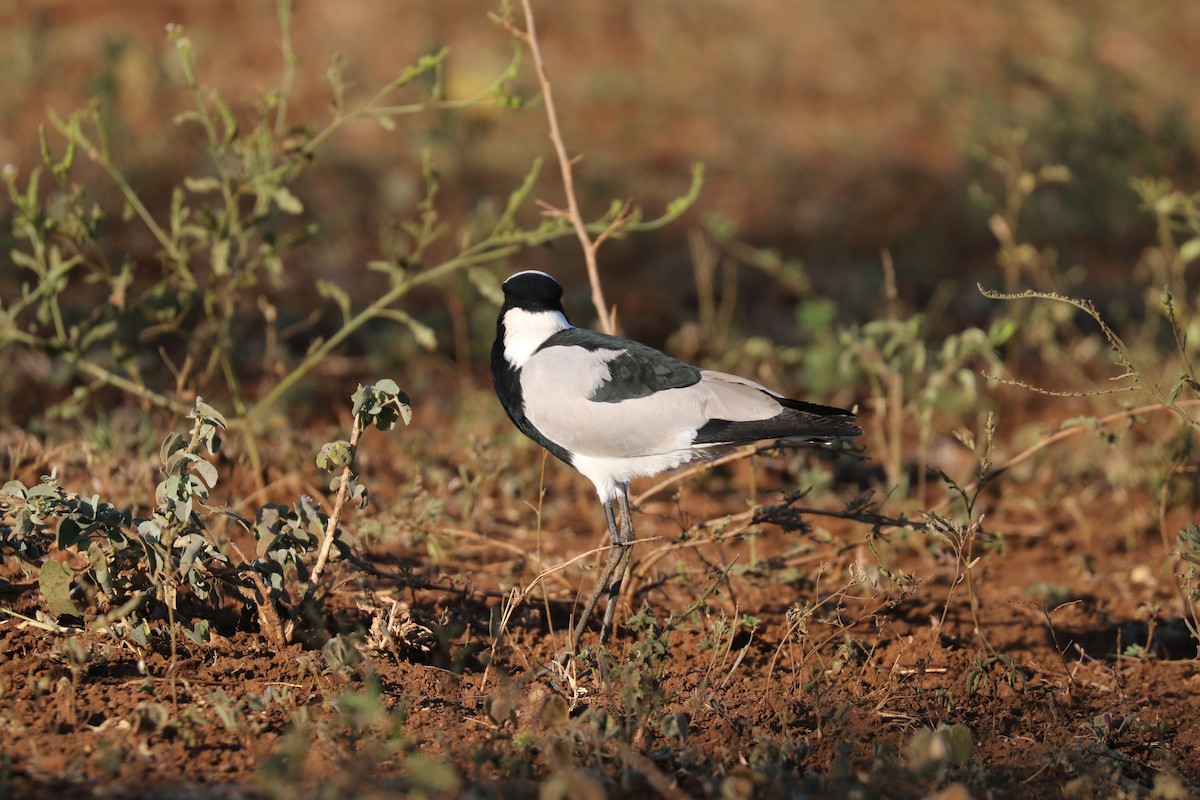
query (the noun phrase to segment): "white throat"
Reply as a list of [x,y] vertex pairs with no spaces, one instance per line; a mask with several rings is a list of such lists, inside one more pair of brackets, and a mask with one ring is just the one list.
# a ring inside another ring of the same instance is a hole
[[504,313],[504,357],[514,368],[520,368],[549,337],[558,332],[572,327],[563,313],[559,311],[541,311],[533,312],[513,307]]

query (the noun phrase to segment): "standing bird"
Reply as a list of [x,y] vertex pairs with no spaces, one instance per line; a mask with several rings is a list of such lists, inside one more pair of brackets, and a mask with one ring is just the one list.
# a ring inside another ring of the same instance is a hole
[[[861,434],[851,411],[789,399],[742,377],[696,368],[641,343],[570,325],[561,303],[562,287],[552,276],[538,270],[516,272],[503,283],[504,301],[499,314],[490,361],[494,387],[504,409],[520,431],[592,481],[603,506],[612,545],[606,563],[576,627],[572,647],[577,652],[584,627],[606,587],[609,595],[599,641],[607,640],[634,538],[627,488],[632,477],[653,475],[699,459],[711,459],[736,446],[768,439],[805,439],[823,441]],[[614,500],[620,509],[620,525],[615,517]]]

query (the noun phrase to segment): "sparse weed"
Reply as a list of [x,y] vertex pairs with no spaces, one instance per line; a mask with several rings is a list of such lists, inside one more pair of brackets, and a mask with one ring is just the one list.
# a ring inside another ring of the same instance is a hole
[[[970,185],[969,193],[976,202],[993,211],[989,219],[989,227],[999,244],[996,260],[1001,269],[1005,290],[1012,292],[1023,286],[1032,286],[1048,290],[1065,290],[1055,251],[1051,248],[1039,249],[1023,241],[1019,233],[1023,214],[1034,194],[1045,187],[1063,184],[1071,180],[1070,169],[1060,164],[1053,164],[1034,169],[1025,165],[1022,150],[1028,140],[1028,131],[1018,128],[999,133],[990,147],[977,147],[974,154],[1001,183],[1001,197],[995,197],[979,182]],[[1020,323],[1023,344],[1042,341],[1042,325],[1024,318]]]
[[1177,534],[1177,552],[1181,562],[1175,573],[1187,612],[1184,621],[1194,640],[1200,643],[1200,527],[1194,522],[1189,522],[1187,526]]
[[946,337],[939,346],[926,341],[922,314],[903,319],[894,300],[895,281],[889,257],[883,262],[891,291],[887,317],[845,328],[839,333],[840,373],[869,390],[868,404],[881,424],[872,427],[872,450],[883,463],[888,485],[911,492],[918,503],[924,503],[926,494],[928,449],[933,430],[935,412],[952,413],[977,412],[980,367],[998,371],[1001,365],[996,350],[1010,338],[1017,328],[1009,321],[999,321],[986,331],[974,327]]
[[[1167,411],[1193,432],[1200,431],[1200,417],[1195,410],[1200,404],[1200,383],[1196,379],[1186,343],[1186,336],[1175,315],[1172,295],[1168,291],[1164,298],[1167,319],[1176,342],[1179,373],[1167,390],[1160,379],[1161,369],[1147,367],[1144,357],[1135,355],[1135,350],[1109,325],[1090,300],[1043,292],[1027,292],[1023,294],[993,292],[980,287],[987,297],[1009,301],[1024,299],[1048,301],[1081,311],[1096,323],[1115,363],[1122,371],[1112,378],[1116,386],[1079,392],[1049,389],[1016,380],[1008,382],[1045,394],[1055,396],[1093,396],[1124,392],[1135,392],[1146,396],[1152,403],[1103,418],[1131,419],[1155,411]],[[1193,632],[1198,628],[1194,595],[1189,589],[1191,568],[1183,566],[1190,547],[1190,539],[1186,536],[1177,537],[1178,547],[1173,546],[1164,532],[1164,547],[1177,562],[1175,576],[1181,599],[1190,620],[1189,627]],[[1169,476],[1177,467],[1173,464],[1164,471]]]
[[648,732],[653,733],[662,708],[670,698],[663,684],[663,678],[666,662],[670,655],[670,637],[681,618],[673,614],[660,623],[650,606],[646,606],[627,621],[627,625],[638,637],[627,656],[619,660],[604,652],[598,654],[599,677],[603,688],[609,694],[611,707],[617,711],[616,719],[622,739],[640,746]]
[[[250,562],[233,542],[218,542],[204,518],[228,516],[250,526],[238,516],[207,504],[219,472],[212,459],[220,450],[225,417],[199,398],[187,417],[193,421],[188,435],[168,434],[160,449],[162,475],[150,515],[143,518],[92,497],[84,499],[65,490],[52,473],[34,488],[11,480],[0,493],[0,539],[3,555],[16,557],[24,569],[35,571],[48,614],[38,613],[50,625],[66,620],[129,638],[145,648],[154,629],[148,623],[166,616],[174,653],[177,613],[196,620],[182,631],[195,643],[208,639],[212,623],[210,617],[228,591],[256,609],[263,634],[278,644],[291,638],[300,607],[287,592],[288,580],[305,580],[305,594],[313,592],[332,547],[338,542],[344,503],[350,497],[365,505],[366,491],[353,472],[354,451],[363,428],[373,425],[385,430],[411,415],[407,399],[391,380],[372,386],[360,387],[354,395],[352,441],[326,444],[317,459],[320,465],[338,470],[330,487],[338,491],[332,515],[323,514],[311,499],[303,498],[292,508],[269,503],[258,510],[253,530],[258,542],[258,558]],[[48,555],[51,549],[84,555],[87,566],[78,572]],[[305,557],[320,544],[321,552],[309,575]],[[227,544],[240,561],[233,565],[221,548]],[[81,609],[77,600],[86,598],[90,611]]]

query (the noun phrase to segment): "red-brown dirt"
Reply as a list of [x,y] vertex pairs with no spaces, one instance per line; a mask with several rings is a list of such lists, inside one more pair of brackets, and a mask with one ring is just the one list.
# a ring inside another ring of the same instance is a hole
[[[621,597],[615,640],[558,671],[552,665],[596,570],[604,522],[590,486],[511,431],[481,374],[493,316],[462,305],[462,287],[408,305],[414,318],[435,318],[443,349],[427,357],[390,329],[354,340],[312,374],[296,404],[262,421],[262,472],[252,475],[244,441],[229,436],[213,507],[251,516],[260,504],[328,496],[311,457],[323,441],[344,436],[352,387],[389,371],[415,400],[412,427],[366,437],[357,462],[373,502],[344,523],[354,560],[337,560],[290,644],[273,646],[235,592],[218,604],[208,641],[194,642],[156,617],[150,644],[47,621],[37,578],[7,553],[0,576],[0,797],[633,797],[1189,797],[1200,793],[1200,672],[1171,553],[1176,532],[1197,518],[1193,458],[1173,451],[1170,415],[1155,412],[1070,437],[1007,469],[978,496],[979,539],[966,557],[932,534],[819,514],[749,526],[753,511],[818,482],[799,505],[835,513],[866,489],[890,516],[936,508],[958,522],[969,518],[935,477],[927,498],[890,497],[874,479],[885,427],[881,399],[844,386],[838,402],[860,402],[867,462],[828,466],[803,453],[762,454],[690,476],[639,501],[633,576]],[[983,317],[974,277],[999,283],[985,211],[966,203],[970,183],[1001,193],[976,149],[1015,124],[1030,130],[1027,168],[1064,160],[1075,178],[1025,215],[1035,242],[1059,245],[1063,271],[1080,266],[1101,296],[1142,297],[1130,278],[1154,227],[1127,186],[1133,176],[1195,177],[1200,3],[1022,2],[987,8],[955,2],[783,3],[692,3],[539,4],[545,48],[586,207],[629,197],[651,212],[684,190],[691,161],[709,165],[703,200],[674,229],[605,245],[606,275],[638,277],[613,298],[623,324],[695,345],[696,298],[684,235],[712,217],[754,246],[772,244],[805,261],[805,276],[838,300],[837,326],[879,312],[879,249],[894,253],[900,297],[940,299],[928,322],[941,334]],[[274,2],[57,2],[0,7],[0,160],[27,177],[39,158],[38,124],[100,95],[109,109],[114,156],[162,220],[174,184],[210,168],[194,130],[170,122],[191,101],[163,25],[185,25],[201,75],[246,120],[280,77]],[[452,228],[505,199],[536,157],[550,155],[540,106],[515,113],[422,114],[395,132],[369,123],[348,128],[295,188],[322,234],[288,258],[288,283],[271,297],[299,323],[314,312],[313,277],[355,283],[422,198],[420,153],[430,151],[443,174],[442,217]],[[67,489],[147,512],[160,477],[157,443],[181,422],[99,392],[94,413],[60,425],[39,415],[73,387],[53,359],[14,346],[4,354],[0,479],[34,484],[54,469]],[[475,2],[299,4],[293,30],[301,63],[288,121],[317,125],[328,119],[329,91],[321,76],[335,51],[346,55],[355,92],[369,93],[430,48],[452,44],[449,95],[476,91],[507,64],[511,42]],[[948,433],[998,407],[995,464],[1004,464],[1067,419],[1116,408],[990,386],[973,406],[936,420],[942,469],[967,482],[973,459]],[[795,343],[799,290],[780,293],[765,274],[745,266],[733,335],[781,331]],[[99,187],[112,263],[158,266],[157,243],[125,219],[113,188],[82,157],[71,179]],[[576,249],[521,252],[524,261],[579,276]],[[216,511],[204,517],[216,538],[254,552],[246,532]],[[561,203],[557,173],[547,164],[535,196]],[[1085,349],[1080,374],[1103,370],[1104,343]],[[346,286],[360,305],[379,284]],[[0,291],[20,289],[6,262]],[[536,95],[526,69],[515,88]],[[514,608],[512,590],[532,587]]]
[[[918,796],[957,781],[977,796],[1054,796],[1086,787],[1132,792],[1200,782],[1200,723],[1195,716],[1196,648],[1185,632],[1156,517],[1157,499],[1087,478],[1047,505],[1045,484],[1076,459],[1053,451],[991,484],[980,498],[987,534],[973,574],[981,637],[974,634],[967,584],[958,583],[952,549],[925,532],[872,531],[868,525],[809,515],[816,532],[803,537],[764,523],[752,541],[721,525],[721,515],[743,512],[748,491],[770,505],[804,458],[761,456],[688,479],[640,505],[633,580],[620,601],[622,625],[605,655],[573,663],[565,675],[548,668],[565,643],[573,598],[590,587],[589,560],[551,572],[505,620],[507,592],[595,544],[601,516],[586,485],[561,465],[548,463],[540,534],[533,505],[542,459],[515,438],[467,452],[461,439],[438,443],[415,429],[369,438],[364,450],[378,505],[358,516],[357,563],[340,561],[326,583],[324,623],[301,623],[300,642],[276,650],[258,633],[252,612],[218,619],[210,642],[157,639],[148,649],[100,633],[50,633],[10,616],[0,626],[7,785],[19,796],[32,793],[148,795],[165,789],[191,796],[277,796],[289,789],[379,795],[408,791],[520,795],[553,780],[619,794],[785,793],[788,785],[835,797],[856,783],[888,796]],[[944,724],[965,725],[972,735],[972,752],[963,767],[918,767],[914,732]],[[4,607],[31,617],[40,606],[35,585],[10,567]],[[331,656],[322,627],[358,634],[362,661]],[[404,604],[394,640],[372,648],[370,628],[392,610],[392,599]],[[659,632],[630,629],[630,613],[651,608]],[[81,477],[91,455],[63,463],[64,478]],[[664,734],[662,720],[686,721],[686,737]],[[1075,446],[1100,452],[1113,445],[1083,435]],[[1164,510],[1173,526],[1192,512],[1186,505]],[[465,465],[457,480],[438,473],[439,463]],[[639,700],[624,665],[638,659]],[[756,619],[727,634],[721,626],[744,616]],[[666,648],[646,662],[647,641]],[[453,425],[437,411],[421,421]],[[436,501],[446,514],[418,516]],[[840,511],[833,495],[819,505]],[[504,430],[495,412],[489,429]]]

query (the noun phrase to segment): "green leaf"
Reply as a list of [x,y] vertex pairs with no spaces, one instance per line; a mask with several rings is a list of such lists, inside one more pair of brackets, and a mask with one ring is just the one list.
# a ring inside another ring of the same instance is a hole
[[229,273],[229,256],[231,244],[230,240],[222,238],[217,240],[212,246],[211,251],[211,263],[214,276],[223,277]]
[[172,433],[165,437],[160,448],[160,461],[164,466],[169,463],[174,453],[187,445],[181,434],[177,433]]
[[184,180],[184,186],[190,191],[194,193],[203,193],[207,192],[218,191],[221,185],[218,179],[212,177],[196,178],[186,177]]
[[994,322],[988,332],[988,340],[994,346],[1000,346],[1007,342],[1015,333],[1017,329],[1017,324],[1015,320],[1010,318],[1004,318]]
[[348,321],[351,317],[351,300],[348,293],[336,284],[320,278],[317,282],[317,288],[320,296],[334,301],[340,309],[344,321]]
[[357,508],[362,509],[366,508],[369,502],[367,487],[359,483],[353,478],[351,478],[348,485],[349,491],[349,499]]
[[967,727],[959,724],[947,725],[943,724],[938,727],[937,732],[950,748],[950,762],[959,767],[964,765],[971,755],[973,747],[973,741],[971,732]]
[[368,269],[379,272],[391,275],[397,278],[403,278],[405,270],[395,262],[386,260],[372,260],[367,262]]
[[88,557],[95,580],[106,594],[113,594],[113,589],[111,583],[107,560],[104,553],[98,542],[93,541],[88,550]]
[[401,418],[406,426],[411,423],[412,415],[412,410],[411,401],[405,392],[397,392],[394,404],[399,412]]
[[80,340],[78,346],[79,350],[85,351],[97,342],[110,336],[117,330],[117,322],[113,320],[94,326],[87,331]]
[[17,480],[9,480],[0,490],[0,496],[5,496],[23,499],[26,496],[27,488],[23,483]]
[[200,534],[192,533],[177,539],[174,544],[176,548],[182,548],[184,553],[180,556],[179,569],[180,574],[186,575],[192,570],[197,558],[205,547],[207,541]]
[[412,416],[412,409],[408,396],[402,392],[397,392],[396,396],[375,412],[372,421],[377,428],[384,431],[391,430],[394,426],[397,418],[401,418],[406,426],[410,424]]
[[81,612],[75,605],[70,596],[73,573],[67,566],[56,560],[50,559],[44,563],[39,573],[39,586],[51,612],[58,616],[82,616]]
[[682,740],[687,737],[689,728],[689,719],[687,715],[682,713],[667,714],[662,720],[660,724],[660,729],[664,737],[670,739],[676,738]]
[[350,443],[344,440],[334,441],[323,445],[316,457],[316,463],[319,468],[328,471],[332,471],[343,468],[350,464],[351,458]]
[[275,203],[280,209],[286,213],[296,215],[303,213],[303,205],[300,200],[293,195],[286,187],[280,186],[275,191],[272,196]]
[[1200,237],[1195,237],[1183,243],[1179,248],[1178,252],[1180,261],[1186,265],[1200,257]]
[[[209,495],[209,491],[203,480],[198,476],[193,474],[188,477],[187,491],[189,495],[203,499],[207,499]],[[197,462],[201,464],[206,462]]]
[[[61,489],[56,482],[44,482],[28,489],[25,494],[26,500],[31,502],[37,499],[45,498],[47,500],[62,499],[62,493]],[[45,476],[42,480],[45,481]]]
[[428,326],[420,322],[405,312],[398,309],[387,309],[380,313],[384,316],[389,316],[406,325],[412,332],[417,343],[424,349],[428,351],[434,350],[438,344],[435,332]]
[[59,550],[64,549],[74,546],[82,536],[83,532],[83,528],[77,520],[71,516],[66,516],[60,519],[57,534],[57,541]]
[[499,306],[503,304],[503,294],[497,277],[489,270],[478,267],[472,267],[467,270],[468,278],[476,290],[486,299],[494,305]]
[[130,638],[137,644],[142,647],[147,647],[149,642],[149,637],[151,632],[147,622],[143,620],[138,624],[134,624],[130,623],[127,632]]
[[194,409],[194,414],[189,414],[189,418],[197,418],[197,416],[204,421],[223,428],[227,427],[227,422],[224,416],[213,407],[205,402],[199,397],[197,397]]
[[218,478],[218,471],[216,467],[209,462],[202,460],[197,460],[193,465],[193,469],[206,486],[211,489],[216,485]]
[[1200,565],[1200,527],[1194,522],[1189,522],[1187,526],[1179,531],[1177,535],[1178,555],[1185,560],[1194,564]]
[[183,631],[188,638],[197,644],[201,644],[208,641],[210,637],[210,622],[205,619],[201,619],[190,629],[184,628]]
[[366,408],[373,408],[376,402],[374,389],[371,385],[365,386],[360,384],[352,396],[352,414],[356,417],[360,416]]
[[1172,388],[1165,401],[1164,405],[1169,407],[1173,405],[1187,384],[1187,376],[1183,376]]
[[138,526],[138,534],[147,539],[157,541],[161,540],[162,534],[162,520],[156,517],[144,520]]
[[44,273],[41,263],[31,256],[23,252],[16,250],[10,250],[9,255],[15,264],[31,270],[40,275]]

